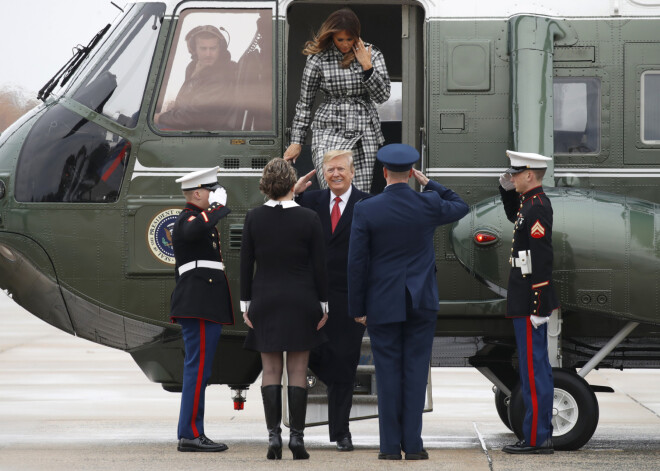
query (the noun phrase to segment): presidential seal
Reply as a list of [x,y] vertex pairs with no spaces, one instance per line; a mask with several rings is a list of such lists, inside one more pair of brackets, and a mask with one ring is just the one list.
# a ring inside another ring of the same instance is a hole
[[153,218],[148,227],[147,236],[147,242],[154,256],[166,264],[175,265],[175,260],[172,242],[172,231],[176,220],[182,209],[168,209],[159,213]]

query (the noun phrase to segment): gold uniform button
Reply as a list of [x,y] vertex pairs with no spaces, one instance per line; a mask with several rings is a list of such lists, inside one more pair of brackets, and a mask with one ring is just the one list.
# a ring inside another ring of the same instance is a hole
[[212,283],[213,280],[211,279],[209,279],[209,283]]

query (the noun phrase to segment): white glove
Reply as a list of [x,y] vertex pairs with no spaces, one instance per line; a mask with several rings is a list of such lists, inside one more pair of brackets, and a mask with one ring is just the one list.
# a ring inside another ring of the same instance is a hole
[[503,189],[507,191],[509,191],[515,189],[515,186],[511,178],[511,174],[505,172],[505,173],[500,174],[499,178],[499,182]]
[[534,328],[536,329],[541,325],[547,323],[549,320],[549,316],[547,317],[538,316],[534,315],[530,315],[530,320]]
[[210,193],[209,198],[209,204],[218,203],[223,206],[227,205],[226,204],[227,196],[226,190],[222,187],[219,188]]

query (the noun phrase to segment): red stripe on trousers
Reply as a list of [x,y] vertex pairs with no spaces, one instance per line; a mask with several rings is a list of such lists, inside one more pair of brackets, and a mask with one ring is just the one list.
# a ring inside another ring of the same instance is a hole
[[536,446],[536,437],[538,418],[538,408],[536,391],[534,374],[533,353],[532,330],[531,318],[527,318],[527,360],[528,378],[530,386],[530,391],[532,406],[532,421],[530,442],[529,446]]
[[196,421],[203,378],[205,357],[205,321],[200,319],[200,361],[198,371],[193,409],[191,423],[191,427],[195,438],[199,437],[199,433],[196,426]]

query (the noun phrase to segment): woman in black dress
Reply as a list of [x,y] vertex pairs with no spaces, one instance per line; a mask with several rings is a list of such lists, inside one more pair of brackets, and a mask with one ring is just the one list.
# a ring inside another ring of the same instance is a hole
[[307,401],[307,369],[310,350],[325,341],[325,336],[320,330],[327,320],[327,284],[325,243],[319,218],[316,212],[299,206],[293,200],[293,189],[297,181],[295,169],[283,159],[275,158],[265,166],[259,188],[269,199],[263,206],[250,210],[246,216],[243,230],[241,252],[241,308],[246,325],[250,328],[245,343],[245,348],[261,352],[263,370],[261,387],[267,427],[269,435],[268,459],[280,459],[282,447],[281,432],[281,382],[284,364],[282,352],[287,352],[288,397],[290,432],[289,446],[295,459],[310,458],[304,447],[303,435]]

